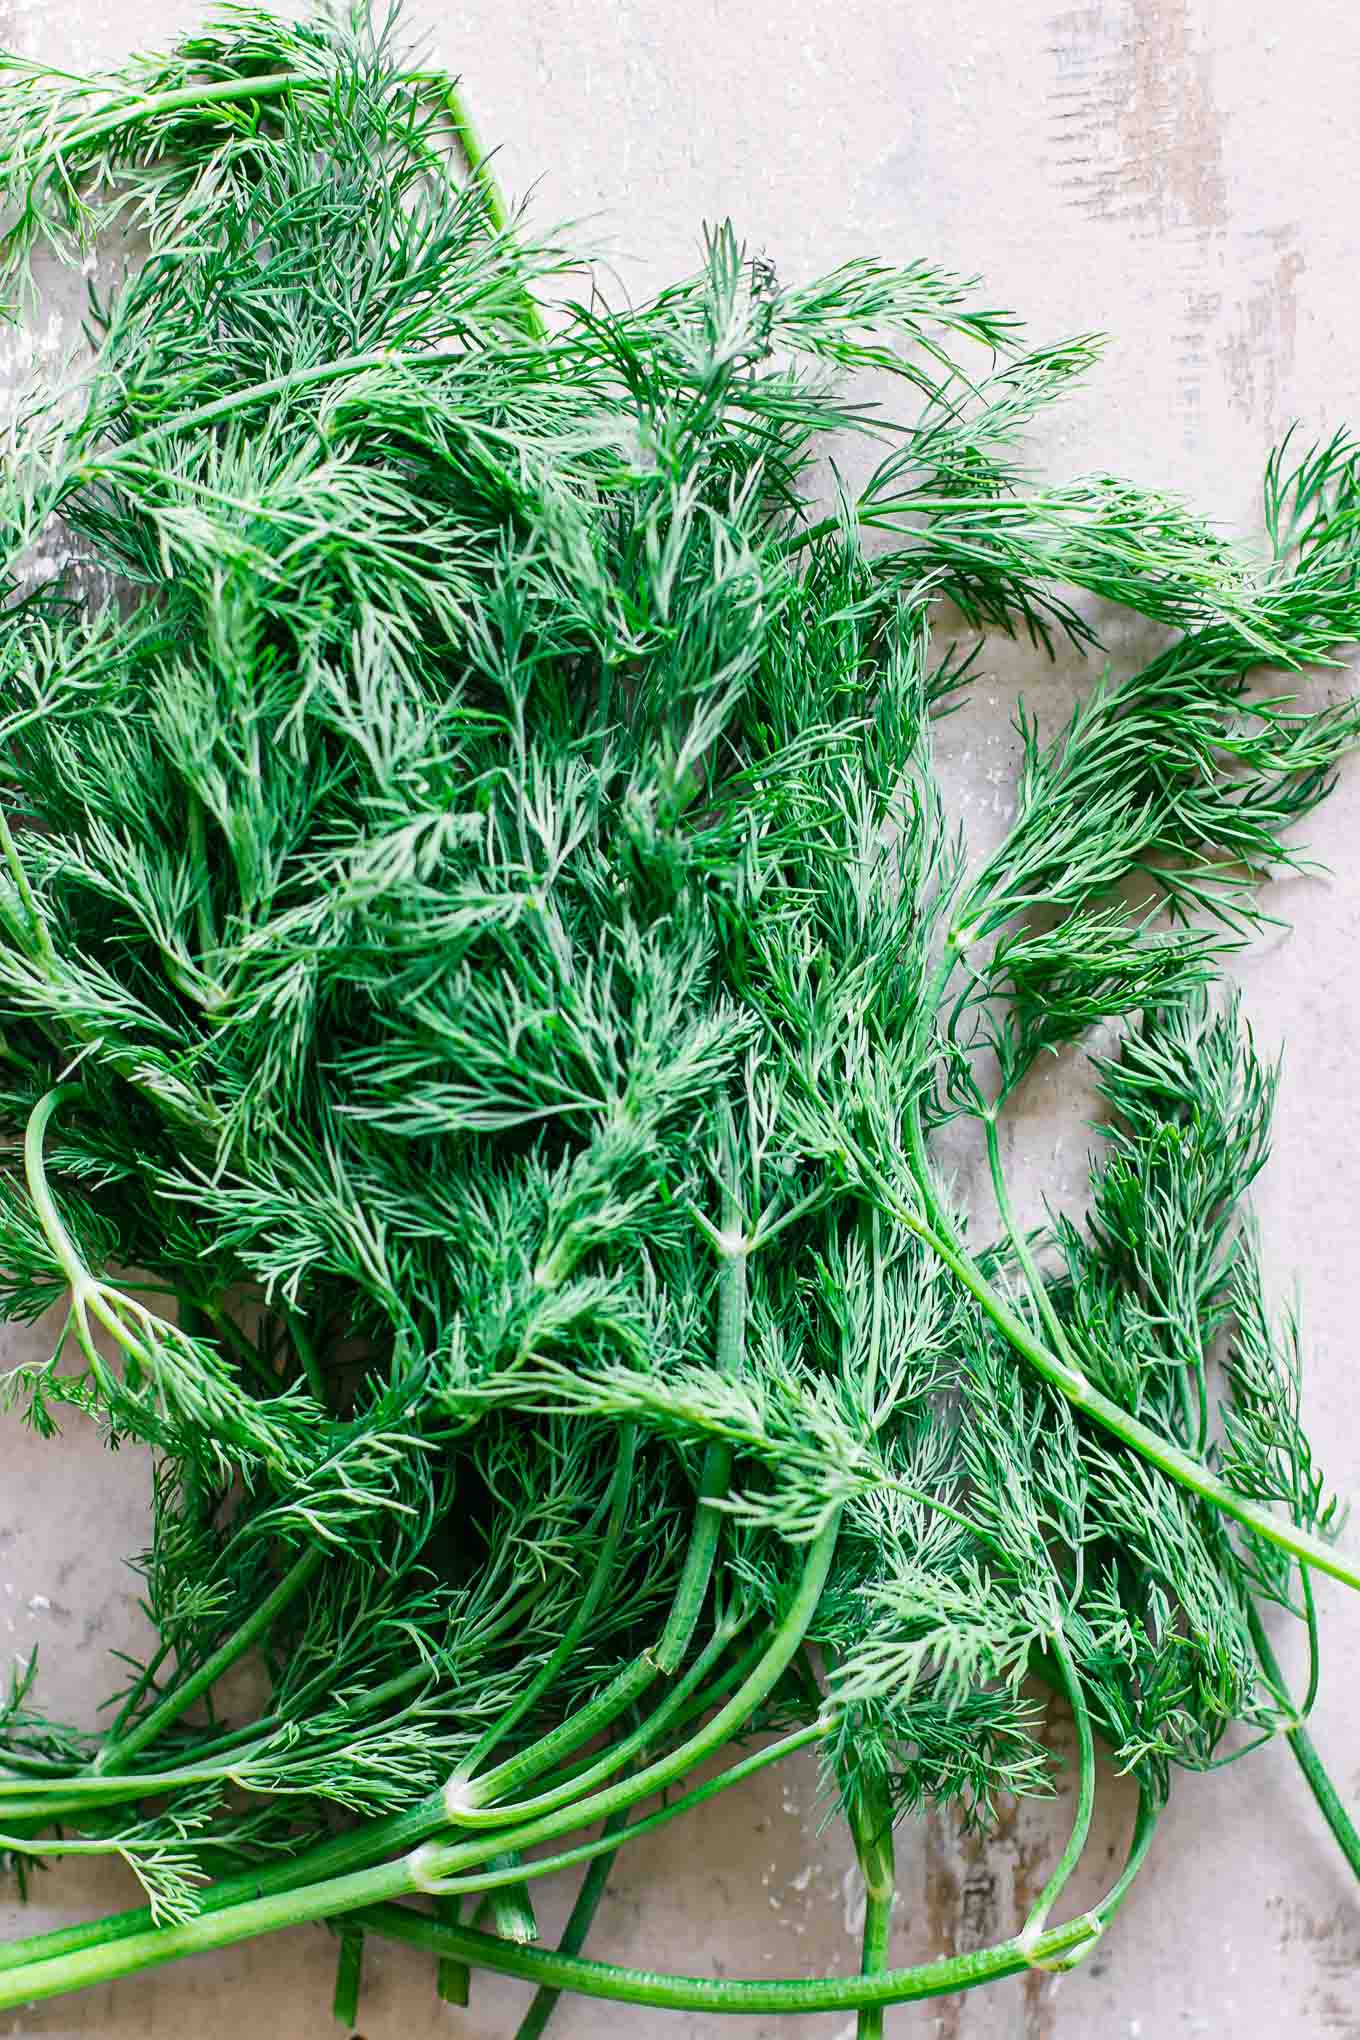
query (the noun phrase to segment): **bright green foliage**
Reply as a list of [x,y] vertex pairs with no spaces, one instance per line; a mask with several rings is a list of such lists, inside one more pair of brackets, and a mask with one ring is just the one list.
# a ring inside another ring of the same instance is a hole
[[[1251,674],[1326,658],[1360,631],[1360,455],[1345,437],[1268,468],[1269,554],[1255,564],[1178,501],[1106,477],[1036,489],[1019,463],[1022,428],[1093,363],[1094,339],[1040,348],[949,272],[859,262],[793,287],[716,228],[696,275],[637,309],[612,312],[562,254],[506,224],[485,174],[460,175],[454,89],[363,17],[293,29],[241,10],[175,52],[94,84],[11,63],[0,88],[0,151],[15,291],[118,226],[144,236],[145,259],[91,314],[92,353],[73,388],[25,390],[0,486],[8,613],[0,655],[2,1298],[11,1318],[70,1302],[54,1362],[9,1376],[9,1398],[46,1431],[71,1409],[153,1449],[155,1532],[139,1563],[160,1648],[125,1677],[104,1741],[44,1722],[22,1677],[3,1719],[0,1846],[119,1852],[145,1881],[155,1918],[229,1938],[452,1880],[527,1935],[534,1844],[612,1851],[701,1757],[756,1728],[821,1746],[869,1875],[891,1879],[890,1821],[934,1804],[986,1824],[1000,1796],[1053,1787],[1031,1675],[1057,1680],[1077,1716],[1083,1776],[1074,1838],[1009,1961],[1077,1958],[1095,1927],[1044,1937],[1089,1818],[1092,1723],[1156,1810],[1176,1768],[1218,1762],[1233,1730],[1300,1732],[1255,1634],[1257,1597],[1313,1619],[1308,1563],[1359,1583],[1300,1422],[1296,1341],[1272,1326],[1241,1202],[1266,1154],[1274,1079],[1214,983],[1360,726],[1351,703],[1311,712]],[[930,733],[972,674],[948,621],[1096,644],[1100,597],[1175,629],[1143,671],[1104,675],[1055,737],[1027,716],[1014,822],[980,869],[943,814]],[[1110,1115],[1088,1211],[1027,1240],[1010,1220],[995,1121],[1036,1060],[1112,1018],[1126,1024],[1099,1077]],[[134,1916],[8,1951],[0,2001],[16,2003],[189,1947]],[[995,1165],[1001,1242],[974,1259],[926,1145],[946,1121],[973,1122]],[[817,466],[834,432],[875,435],[884,456],[859,498],[814,508]],[[257,1719],[215,1712],[218,1677],[251,1650],[267,1680]],[[859,404],[855,369],[894,374],[901,418]],[[874,1880],[866,1976],[883,1969],[891,1894]],[[449,1903],[444,1953],[496,1961]],[[31,549],[61,528],[71,563],[35,581]],[[352,2015],[360,1964],[349,1928],[337,2001]],[[528,293],[557,280],[546,328]]]

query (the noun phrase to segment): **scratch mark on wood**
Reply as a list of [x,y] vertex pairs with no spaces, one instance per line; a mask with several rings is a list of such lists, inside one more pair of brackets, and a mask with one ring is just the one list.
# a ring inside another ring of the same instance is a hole
[[1296,347],[1299,309],[1297,287],[1306,262],[1297,244],[1297,229],[1291,224],[1261,231],[1257,239],[1265,245],[1266,272],[1241,303],[1236,327],[1220,349],[1228,376],[1229,398],[1240,415],[1259,422],[1276,437],[1287,421],[1282,415],[1289,388]]
[[1222,227],[1226,218],[1221,119],[1212,84],[1210,57],[1196,39],[1189,0],[1124,0],[1119,6],[1090,5],[1067,11],[1054,19],[1051,49],[1060,76],[1052,107],[1054,142],[1067,171],[1064,182],[1077,205],[1094,216],[1203,238]]

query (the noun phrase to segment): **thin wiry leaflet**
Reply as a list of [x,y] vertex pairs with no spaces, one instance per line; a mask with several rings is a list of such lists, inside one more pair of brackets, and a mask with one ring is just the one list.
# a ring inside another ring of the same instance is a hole
[[[561,1990],[708,2011],[850,2010],[872,2040],[886,2005],[1082,1959],[1131,1888],[1176,1777],[1286,1738],[1353,1870],[1360,1842],[1305,1728],[1320,1674],[1315,1572],[1360,1587],[1302,1412],[1298,1328],[1269,1305],[1246,1196],[1267,1155],[1275,1082],[1222,978],[1360,729],[1353,702],[1309,709],[1288,678],[1360,637],[1360,453],[1345,434],[1270,456],[1259,557],[1173,498],[1103,474],[1046,487],[1023,466],[1024,429],[1096,362],[1096,337],[1040,345],[950,270],[858,260],[797,285],[716,227],[691,278],[616,310],[589,271],[505,212],[452,81],[366,12],[289,25],[236,8],[173,50],[96,81],[8,59],[0,76],[1,262],[15,308],[41,303],[57,261],[130,245],[139,255],[91,298],[86,355],[16,395],[0,482],[6,628],[0,648],[0,1305],[15,1320],[56,1308],[53,1354],[7,1377],[7,1404],[47,1435],[84,1421],[147,1451],[153,1527],[135,1566],[156,1644],[116,1666],[99,1734],[47,1718],[33,1666],[16,1666],[0,1716],[0,1843],[16,1867],[69,1853],[119,1856],[144,1882],[149,1906],[6,1945],[0,2004],[15,2006],[303,1921],[340,1921],[336,2015],[355,2019],[369,1934],[426,1949],[432,1990],[462,2003],[478,1966],[539,1986],[520,2033],[533,2040]],[[867,1891],[861,1971],[782,1983],[623,1970],[580,1954],[616,1852],[795,1751],[821,1751],[829,1815],[848,1821]],[[1042,1684],[1071,1711],[1078,1771],[1071,1831],[1018,1935],[967,1957],[893,1968],[894,1830],[934,1806],[985,1829],[1005,1798],[1054,1791]],[[932,732],[978,670],[984,630],[1028,638],[1038,670],[1061,635],[1093,655],[1071,719],[1024,715],[1014,814],[999,848],[971,858],[932,764]],[[1087,1206],[1017,1223],[1000,1127],[1030,1071],[1101,1024],[1102,1124]],[[1098,1741],[1139,1786],[1127,1863],[1076,1919],[1063,1902],[1092,1818]],[[1097,624],[1112,603],[1162,625],[1165,648],[1138,671],[1104,660]],[[559,1950],[535,1946],[534,1881],[579,1866],[581,1892]],[[936,1161],[946,1129],[990,1165],[985,1207],[964,1211]],[[816,495],[837,434],[873,443],[863,489]],[[1307,1633],[1307,1691],[1287,1690],[1270,1633],[1291,1618]]]

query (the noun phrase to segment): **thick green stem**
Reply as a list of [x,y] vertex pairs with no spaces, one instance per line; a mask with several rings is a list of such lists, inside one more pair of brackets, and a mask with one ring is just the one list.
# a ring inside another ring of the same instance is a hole
[[[581,1780],[515,1807],[496,1809],[499,1815],[528,1823],[518,1832],[521,1845],[549,1838],[560,1830],[561,1808],[566,1807],[569,1825],[577,1826],[608,1817],[614,1810],[663,1787],[721,1747],[729,1734],[738,1732],[776,1684],[801,1643],[814,1614],[834,1554],[839,1511],[813,1540],[796,1593],[753,1669],[705,1725],[686,1743],[619,1784],[583,1800],[578,1796]],[[443,1876],[465,1866],[468,1845],[454,1845],[449,1851],[429,1850],[432,1889]],[[479,1819],[480,1808],[467,1806],[461,1789],[451,1788],[444,1794],[449,1826]],[[639,1744],[637,1735],[616,1743],[608,1769],[629,1760]],[[654,1731],[650,1723],[645,1731],[649,1739]]]
[[[687,1792],[668,1800],[654,1813],[632,1817],[633,1807],[620,1805],[611,1813],[597,1837],[545,1856],[531,1858],[524,1867],[524,1874],[533,1879],[556,1874],[592,1861],[602,1853],[617,1854],[620,1834],[630,1841],[656,1830],[786,1757],[827,1738],[837,1728],[839,1718],[833,1713],[807,1724],[759,1750]],[[484,1891],[494,1877],[511,1873],[489,1873],[482,1866],[463,1875],[441,1879],[439,1897]]]
[[1100,1933],[1090,1914],[1049,1931],[1027,1949],[1017,1937],[987,1949],[911,1968],[881,1971],[875,1976],[773,1979],[761,1981],[705,1978],[631,1969],[543,1950],[512,1949],[493,1938],[464,1929],[450,1929],[411,1909],[387,1904],[364,1915],[369,1931],[436,1952],[455,1952],[468,1963],[560,1991],[657,2008],[723,2014],[794,2014],[804,2012],[853,2012],[866,2005],[881,2006],[952,1994],[1023,1972],[1037,1964],[1055,1967],[1090,1949]]
[[535,1818],[575,1804],[583,1793],[606,1780],[663,1734],[732,1640],[731,1632],[720,1628],[655,1710],[635,1730],[610,1745],[583,1770],[573,1770],[561,1783],[549,1786],[528,1800],[511,1801],[503,1778],[512,1777],[517,1784],[540,1775],[547,1766],[536,1759],[534,1770],[511,1773],[508,1766],[468,1784],[451,1778],[444,1795],[446,1806],[457,1826],[498,1831],[509,1823]]
[[[892,1806],[885,1790],[863,1791],[850,1805],[849,1818],[865,1892],[865,1913],[862,1937],[860,1970],[863,1977],[874,1977],[888,1969],[896,1888]],[[883,2005],[867,2004],[860,2007],[857,2020],[857,2040],[882,2040],[884,2029]]]
[[338,2023],[352,2028],[357,2021],[363,1969],[364,1937],[361,1929],[347,1927],[341,1930],[333,2004],[333,2015]]
[[[213,1884],[198,1895],[202,1911],[224,1909],[267,1894],[282,1893],[309,1882],[341,1876],[425,1840],[448,1823],[443,1791],[404,1813],[371,1823],[286,1861]],[[657,1676],[659,1667],[646,1651],[589,1705],[533,1747],[525,1777],[539,1776],[619,1718]],[[53,1960],[107,1943],[134,1939],[153,1925],[149,1908],[143,1907],[0,1946],[0,1971],[32,1961]],[[667,1719],[685,1719],[685,1703],[713,1657],[739,1632],[739,1624],[728,1624],[727,1634],[715,1639],[665,1705],[621,1751],[620,1760],[625,1762],[631,1748],[644,1746]]]
[[[437,1793],[407,1812],[368,1824],[286,1860],[268,1864],[206,1886],[196,1896],[202,1915],[228,1910],[248,1902],[291,1892],[295,1887],[346,1877],[381,1859],[425,1841],[445,1824],[442,1795]],[[0,1945],[0,1972],[32,1964],[47,1965],[106,1947],[132,1944],[151,1933],[154,1923],[149,1907],[140,1907]]]
[[0,1973],[0,2009],[12,2009],[30,2001],[61,1995],[196,1953],[202,1953],[294,1925],[338,1916],[376,1901],[408,1895],[419,1888],[408,1856],[393,1862],[220,1910],[206,1911],[189,1920],[115,1940],[101,1939],[58,1957],[25,1963]]
[[[489,1867],[492,1871],[509,1873],[488,1888],[484,1904],[495,1933],[503,1939],[523,1944],[537,1942],[539,1935],[536,1916],[524,1874],[524,1864],[517,1848],[498,1852],[489,1859]],[[473,1925],[479,1924],[479,1918],[474,1916]]]
[[[1306,1728],[1301,1720],[1284,1731],[1305,1780],[1327,1824],[1339,1845],[1353,1874],[1360,1878],[1360,1837]],[[1248,1609],[1250,1629],[1254,1646],[1268,1680],[1283,1696],[1287,1691],[1280,1667],[1256,1603],[1252,1599]]]

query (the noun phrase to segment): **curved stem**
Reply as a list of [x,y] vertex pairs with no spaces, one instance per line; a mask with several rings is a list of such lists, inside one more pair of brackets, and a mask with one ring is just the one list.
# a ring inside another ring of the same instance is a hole
[[135,1726],[103,1748],[90,1768],[99,1775],[115,1772],[177,1719],[264,1635],[282,1611],[299,1595],[321,1566],[325,1554],[320,1547],[311,1547],[298,1559],[271,1592],[197,1670],[175,1687]]
[[[88,119],[61,137],[59,147],[50,145],[39,153],[31,166],[20,153],[17,163],[23,169],[37,169],[74,147],[79,147],[127,127],[131,123],[164,114],[210,105],[277,98],[293,89],[306,88],[313,82],[294,72],[278,72],[247,79],[181,87],[129,101]],[[17,160],[12,152],[0,158],[0,170],[13,172]]]
[[[465,1845],[423,1845],[396,1860],[317,1881],[301,1889],[284,1889],[260,1896],[269,1872],[242,1881],[257,1894],[243,1903],[217,1906],[207,1891],[200,1896],[205,1909],[194,1919],[156,1930],[111,1937],[110,1922],[97,1923],[86,1940],[58,1956],[15,1957],[0,1979],[0,2009],[82,1988],[189,1954],[225,1946],[294,1924],[324,1919],[420,1891],[436,1891],[442,1875],[484,1862],[489,1855],[549,1838],[562,1825],[578,1826],[609,1816],[668,1784],[722,1745],[771,1691],[799,1647],[820,1599],[834,1550],[838,1521],[834,1517],[811,1545],[798,1588],[760,1664],[690,1742],[631,1777],[573,1808],[567,1815]],[[415,1824],[427,1817],[427,1808],[419,1808],[403,1819]],[[332,1861],[343,1860],[344,1841],[330,1846]],[[433,1952],[457,1957],[460,1950],[446,1944]],[[441,1926],[439,1932],[453,1936],[470,1930]],[[473,1933],[477,1945],[487,1938],[500,1948],[509,1944]],[[310,1851],[313,1867],[327,1850]]]
[[1073,1716],[1078,1740],[1079,1774],[1077,1801],[1071,1833],[1057,1865],[1034,1903],[1020,1935],[1022,1940],[1036,1940],[1043,1935],[1049,1914],[1076,1867],[1088,1839],[1094,1803],[1095,1775],[1095,1752],[1092,1726],[1079,1675],[1060,1626],[1052,1633],[1052,1651]]
[[1308,1679],[1305,1695],[1298,1708],[1299,1719],[1306,1721],[1311,1714],[1317,1699],[1320,1677],[1320,1657],[1316,1600],[1310,1575],[1306,1567],[1300,1567],[1301,1589],[1308,1643],[1309,1662]]
[[610,1490],[608,1521],[587,1589],[556,1646],[527,1686],[495,1724],[482,1737],[460,1767],[458,1775],[470,1777],[550,1686],[569,1660],[601,1600],[618,1551],[631,1498],[631,1486],[636,1454],[636,1426],[628,1421],[620,1427],[618,1455]]
[[[597,1858],[603,1851],[616,1856],[622,1838],[631,1841],[656,1830],[788,1756],[825,1739],[837,1728],[839,1718],[834,1712],[800,1728],[731,1765],[716,1776],[670,1800],[653,1813],[631,1818],[633,1807],[620,1805],[607,1818],[599,1836],[552,1854],[528,1859],[521,1874],[531,1879],[555,1874]],[[483,1866],[459,1876],[441,1878],[439,1896],[449,1894],[459,1896],[484,1890],[505,1872],[488,1874]]]
[[629,1969],[541,1950],[513,1949],[491,1937],[446,1927],[408,1908],[385,1903],[363,1913],[367,1930],[437,1952],[455,1953],[470,1964],[539,1984],[598,1998],[671,2009],[726,2013],[842,2012],[950,1994],[1033,1968],[1071,1966],[1089,1951],[1126,1896],[1150,1846],[1157,1816],[1149,1798],[1142,1796],[1128,1859],[1118,1882],[1092,1911],[1065,1925],[1050,1929],[1026,1946],[1019,1935],[988,1949],[915,1967],[883,1971],[875,1976],[746,1980],[690,1977]]
[[[1327,1824],[1339,1845],[1353,1874],[1360,1878],[1360,1836],[1301,1718],[1284,1732],[1306,1782]],[[1255,1600],[1248,1602],[1248,1618],[1253,1644],[1270,1684],[1282,1694],[1287,1692],[1282,1672]]]
[[[838,1510],[811,1545],[796,1593],[753,1669],[703,1727],[677,1750],[669,1752],[623,1782],[585,1799],[574,1798],[566,1813],[571,1827],[608,1817],[614,1810],[665,1786],[721,1747],[728,1735],[744,1728],[754,1710],[771,1692],[801,1644],[817,1607],[833,1556],[839,1524]],[[529,1819],[515,1837],[522,1847],[559,1832],[560,1809],[567,1795],[565,1789],[515,1807],[496,1809],[501,1818]],[[436,1889],[443,1876],[479,1859],[467,1850],[480,1851],[480,1844],[427,1847],[430,1887]],[[469,1810],[452,1790],[444,1795],[448,1825],[462,1826]],[[627,1761],[636,1748],[636,1736],[614,1745],[619,1761]]]
[[30,1113],[25,1130],[23,1153],[26,1186],[37,1218],[49,1246],[77,1301],[88,1286],[89,1276],[58,1209],[47,1178],[43,1147],[47,1127],[58,1108],[77,1093],[77,1086],[59,1085],[46,1093]]
[[1183,1487],[1301,1561],[1353,1587],[1360,1587],[1360,1560],[1348,1558],[1320,1538],[1270,1514],[1268,1510],[1230,1487],[1201,1461],[1137,1419],[1094,1386],[1085,1374],[1038,1340],[984,1276],[960,1241],[953,1245],[898,1194],[862,1151],[856,1158],[898,1222],[928,1245],[974,1298],[1006,1341],[1076,1408]]

